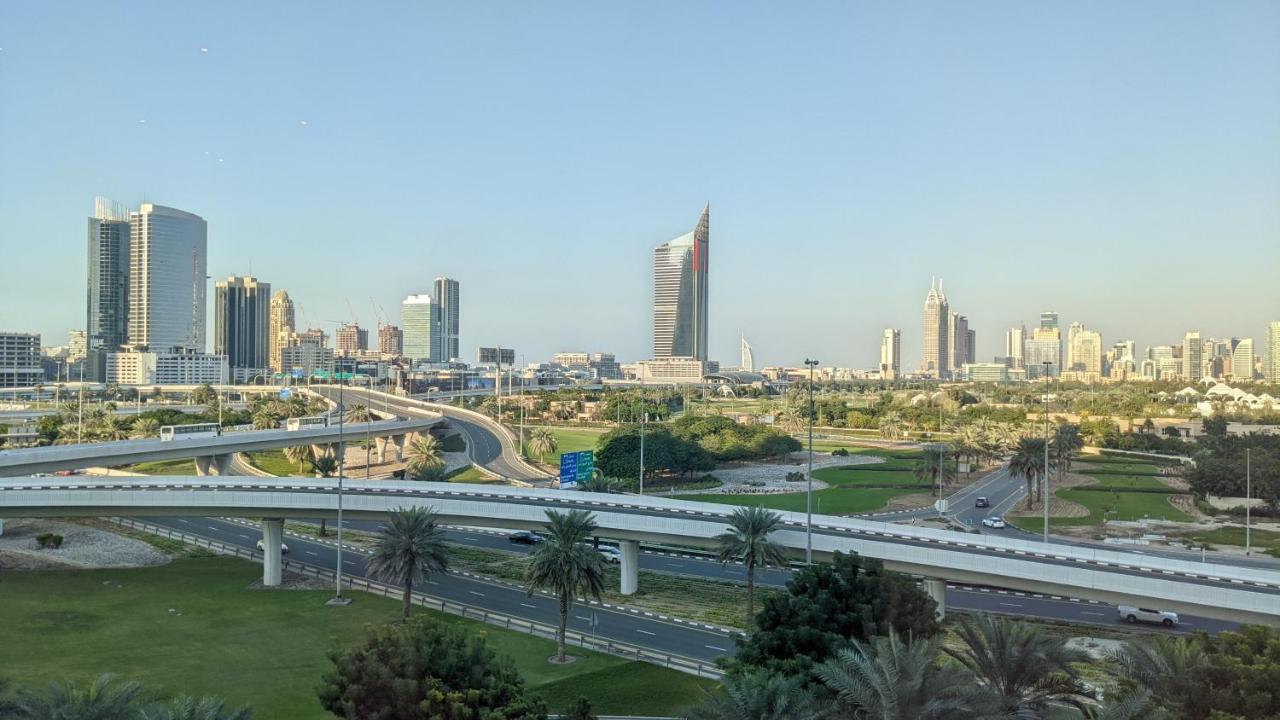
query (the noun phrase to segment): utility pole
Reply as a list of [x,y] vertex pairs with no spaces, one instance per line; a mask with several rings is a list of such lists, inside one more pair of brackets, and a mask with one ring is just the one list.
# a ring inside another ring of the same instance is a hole
[[1043,530],[1043,541],[1049,543],[1049,475],[1050,471],[1049,462],[1049,418],[1048,414],[1049,400],[1049,386],[1051,361],[1047,360],[1043,362],[1045,373],[1044,414],[1045,449],[1044,456],[1044,467],[1041,486],[1044,525]]
[[644,386],[644,375],[641,373],[641,383],[640,406],[641,414],[640,433],[639,476],[639,494],[643,496],[644,488],[644,476],[645,475],[644,456],[645,422],[647,418],[647,408],[645,407]]
[[939,463],[937,476],[939,492],[938,497],[938,506],[940,515],[945,516],[944,503],[944,469],[946,445],[942,441],[941,435],[943,431],[943,414],[944,410],[943,399],[940,388],[939,390],[939,414],[938,443]]
[[1245,506],[1246,512],[1246,556],[1251,556],[1251,449],[1246,447],[1246,502]]
[[345,413],[343,401],[343,384],[339,376],[338,423],[339,430],[338,443],[338,496],[337,519],[337,545],[335,579],[335,597],[327,602],[331,605],[350,605],[351,599],[343,597],[343,499],[345,450],[344,441],[344,423]]
[[806,564],[812,567],[812,531],[813,493],[813,435],[814,405],[813,396],[814,370],[820,361],[806,358],[804,362],[809,369],[808,406],[808,465],[806,503]]

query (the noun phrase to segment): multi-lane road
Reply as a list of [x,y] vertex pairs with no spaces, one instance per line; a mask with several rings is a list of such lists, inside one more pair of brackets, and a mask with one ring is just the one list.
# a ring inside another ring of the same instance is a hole
[[[724,629],[647,614],[627,608],[592,605],[576,607],[569,621],[572,629],[590,633],[593,612],[597,621],[594,632],[603,638],[704,662],[734,652],[733,635]],[[1111,605],[989,588],[948,586],[946,600],[949,609],[987,612],[1084,624],[1121,626]],[[553,625],[558,621],[557,604],[551,597],[538,594],[531,596],[516,586],[454,574],[432,579],[423,590],[429,595],[483,609]],[[646,550],[639,558],[641,569],[717,580],[744,581],[744,569],[675,551]],[[229,544],[252,549],[261,537],[257,524],[209,518],[152,517],[147,522]],[[331,570],[336,564],[336,548],[332,542],[290,534],[286,539],[291,560]],[[511,544],[503,533],[457,527],[448,533],[448,542],[465,546],[527,553],[528,547]],[[1213,632],[1234,627],[1232,623],[1186,616],[1181,629]],[[348,546],[344,552],[344,571],[354,575],[364,575],[365,553]],[[790,570],[767,570],[757,574],[757,581],[763,586],[782,586],[790,576]],[[350,529],[375,532],[379,524],[367,521],[350,521],[343,524]]]

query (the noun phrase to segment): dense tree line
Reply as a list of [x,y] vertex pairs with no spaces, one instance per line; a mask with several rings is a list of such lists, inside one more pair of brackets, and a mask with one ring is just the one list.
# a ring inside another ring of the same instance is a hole
[[[668,424],[645,426],[644,431],[644,458],[646,475],[672,475],[686,477],[694,473],[708,472],[721,462],[781,457],[800,449],[800,443],[785,433],[765,425],[744,425],[719,415],[685,415]],[[640,428],[634,424],[613,429],[600,438],[596,458],[597,467],[608,477],[625,478],[639,476]]]

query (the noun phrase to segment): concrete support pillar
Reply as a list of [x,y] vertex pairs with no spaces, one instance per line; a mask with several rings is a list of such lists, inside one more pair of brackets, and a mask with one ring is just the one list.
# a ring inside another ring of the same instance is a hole
[[264,555],[263,574],[263,585],[267,587],[276,587],[281,584],[282,576],[282,553],[283,519],[264,519],[262,521],[262,550]]
[[638,587],[638,563],[639,545],[638,541],[619,541],[619,547],[621,551],[620,574],[620,590],[623,595],[636,594]]
[[394,447],[395,459],[397,463],[404,461],[404,451],[406,440],[406,436],[402,434],[390,437]]
[[210,458],[212,467],[218,476],[226,476],[231,474],[231,469],[233,458],[233,453],[225,453],[220,455],[215,455]]
[[212,461],[213,460],[212,456],[199,456],[194,458],[194,462],[197,476],[208,476],[213,474]]
[[374,438],[376,453],[377,463],[381,464],[386,462],[386,449],[388,442],[387,437],[379,437]]
[[938,620],[942,620],[945,616],[946,606],[946,600],[945,596],[946,586],[946,581],[942,579],[928,578],[924,578],[924,588],[929,596],[936,604],[935,615]]

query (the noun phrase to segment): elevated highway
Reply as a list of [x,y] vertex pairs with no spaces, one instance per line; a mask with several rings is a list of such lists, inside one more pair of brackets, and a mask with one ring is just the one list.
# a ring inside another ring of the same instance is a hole
[[[1280,624],[1280,573],[1245,568],[888,524],[863,519],[815,516],[812,547],[820,558],[841,550],[879,559],[892,569],[924,577],[926,590],[942,605],[947,581],[1120,603],[1148,605],[1222,620]],[[713,547],[732,510],[720,504],[686,502],[672,499],[458,484],[347,481],[343,502],[346,518],[379,520],[395,509],[418,505],[430,507],[449,525],[541,529],[547,510],[585,509],[596,514],[600,537],[617,540],[622,552],[622,592],[636,591],[639,542]],[[279,542],[283,518],[335,517],[337,508],[336,482],[285,477],[268,481],[243,478],[172,477],[168,478],[23,478],[0,481],[0,516],[190,516],[263,518],[266,555],[264,583],[279,583]],[[804,515],[781,512],[785,526],[772,537],[798,557],[805,546]]]

